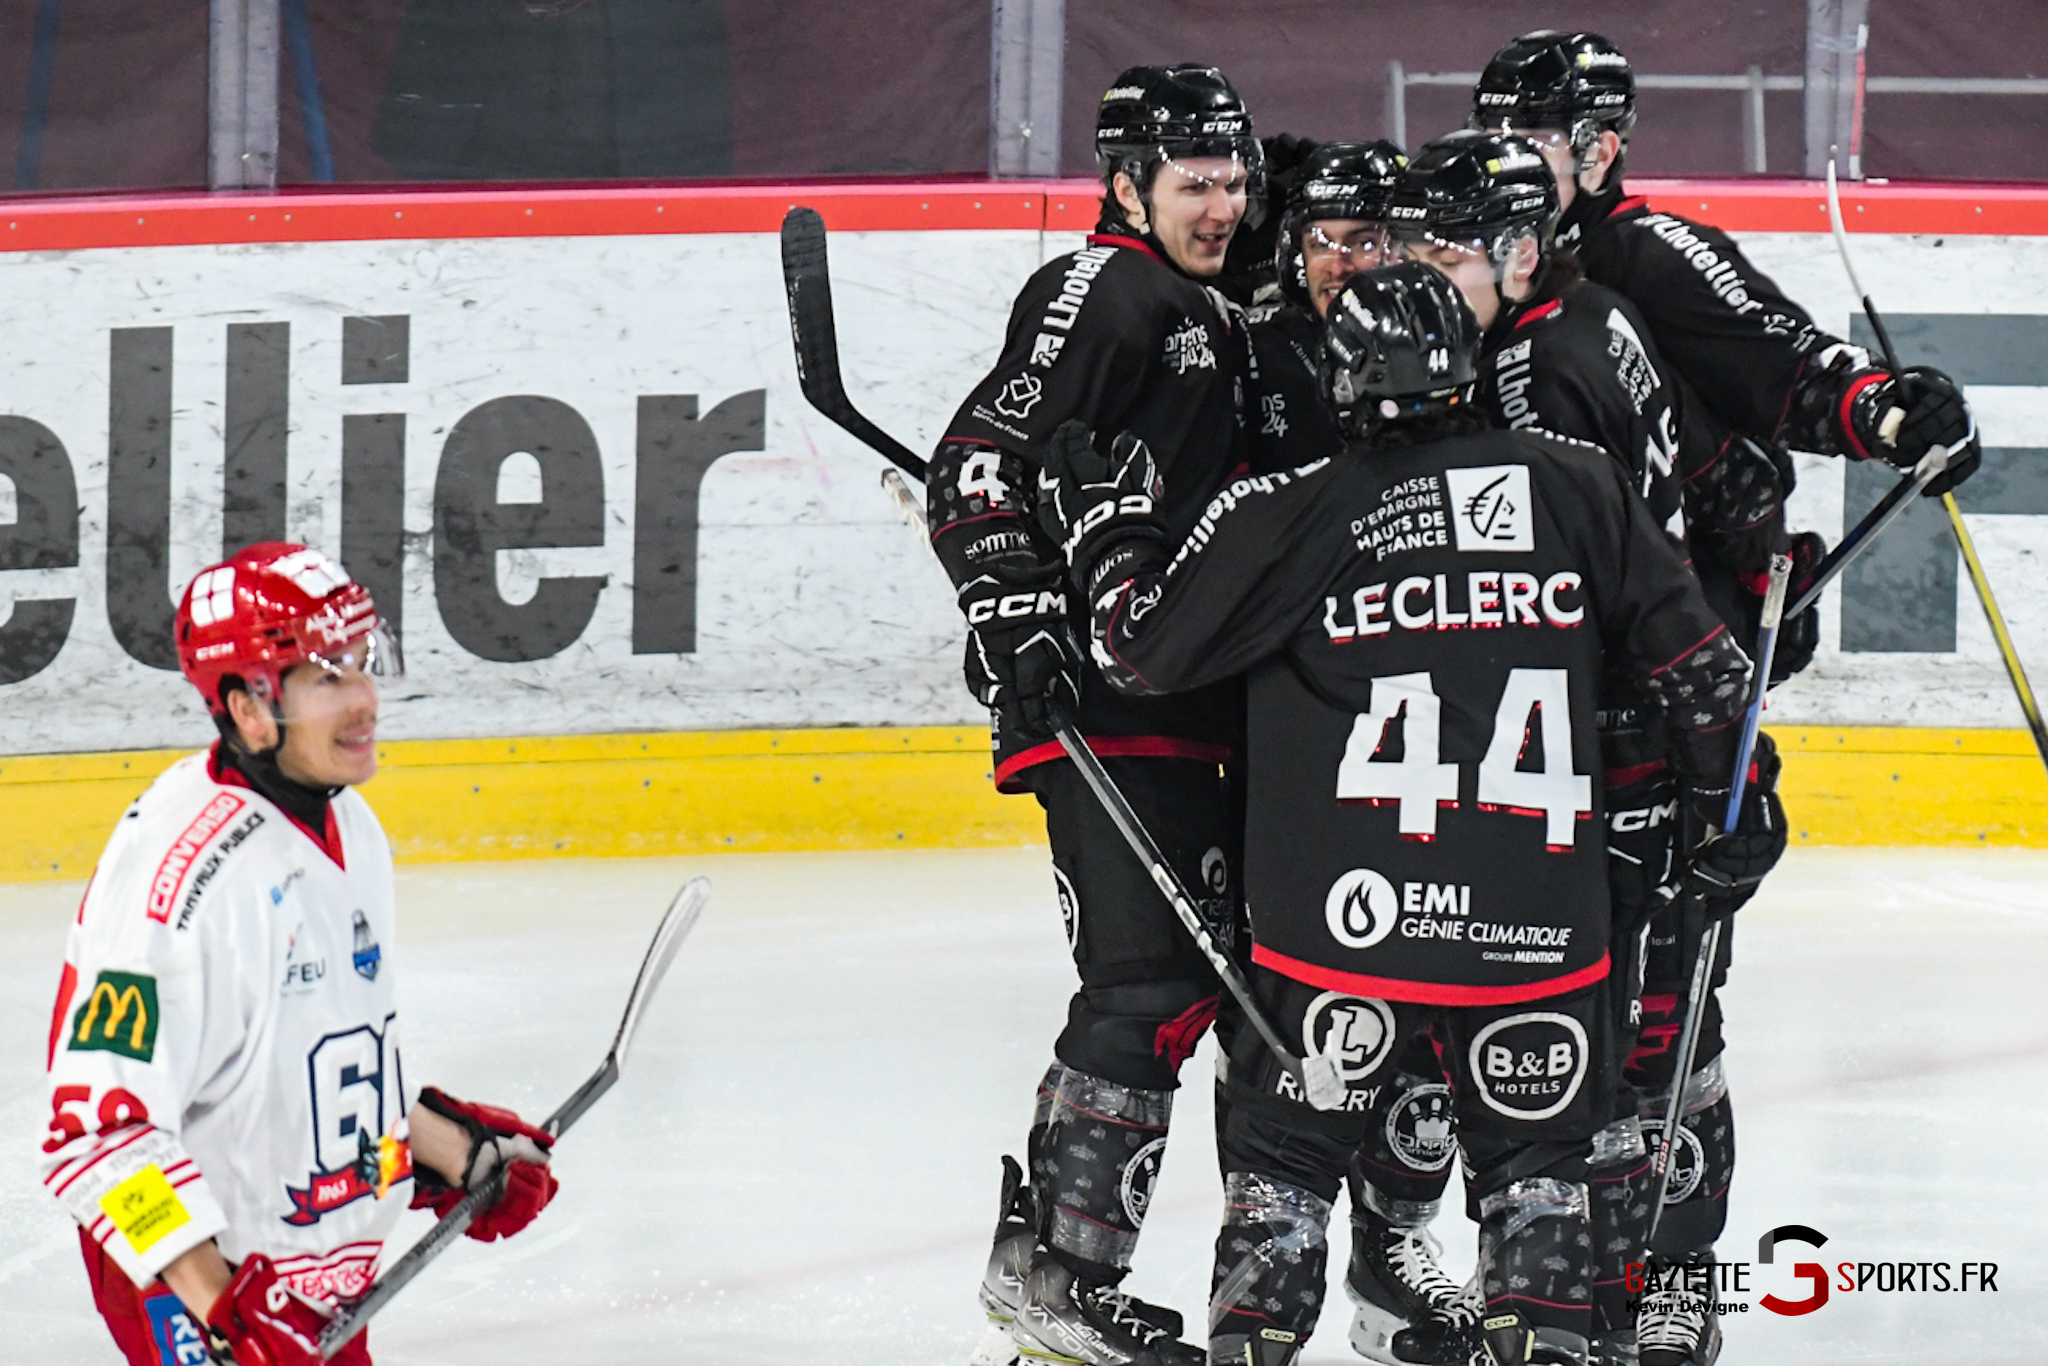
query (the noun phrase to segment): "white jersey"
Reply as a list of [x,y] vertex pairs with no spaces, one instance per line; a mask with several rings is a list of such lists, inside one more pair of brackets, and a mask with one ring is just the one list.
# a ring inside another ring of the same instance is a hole
[[108,843],[72,928],[51,1031],[49,1069],[53,1111],[42,1159],[46,1187],[140,1288],[177,1257],[212,1237],[230,1261],[263,1252],[300,1291],[318,1299],[359,1294],[374,1276],[383,1240],[412,1194],[409,1164],[386,1170],[396,1187],[379,1198],[375,1173],[377,1139],[391,1131],[412,1100],[400,1064],[394,990],[394,888],[389,843],[365,801],[351,789],[333,798],[327,831],[311,832],[202,753],[178,761],[130,807]]

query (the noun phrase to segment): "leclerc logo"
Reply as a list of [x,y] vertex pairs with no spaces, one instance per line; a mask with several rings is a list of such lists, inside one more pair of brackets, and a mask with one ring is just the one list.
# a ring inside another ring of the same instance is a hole
[[1326,919],[1330,933],[1339,944],[1354,949],[1369,948],[1383,941],[1392,931],[1397,920],[1398,898],[1393,885],[1382,875],[1371,869],[1354,869],[1339,877],[1326,895]]
[[[1827,1304],[1829,1296],[1829,1277],[1826,1269],[1816,1262],[1798,1262],[1793,1265],[1793,1273],[1811,1283],[1812,1291],[1804,1300],[1788,1301],[1774,1294],[1764,1294],[1758,1302],[1764,1307],[1784,1316],[1799,1316],[1813,1312]],[[1773,1265],[1775,1245],[1781,1241],[1799,1241],[1818,1249],[1828,1243],[1826,1236],[1809,1227],[1801,1225],[1786,1225],[1773,1228],[1759,1239],[1759,1264]]]

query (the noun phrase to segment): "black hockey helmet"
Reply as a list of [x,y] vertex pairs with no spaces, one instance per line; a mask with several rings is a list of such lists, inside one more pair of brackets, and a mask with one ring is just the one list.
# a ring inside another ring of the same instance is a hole
[[1482,330],[1460,290],[1444,275],[1421,262],[1401,261],[1353,275],[1332,304],[1326,319],[1321,363],[1323,388],[1347,434],[1358,435],[1386,422],[1450,413],[1470,404],[1477,373],[1477,353]]
[[1474,90],[1471,127],[1565,130],[1573,150],[1583,160],[1601,131],[1613,130],[1625,143],[1636,118],[1636,84],[1628,59],[1613,42],[1596,33],[1539,30],[1511,40],[1491,58]]
[[1537,146],[1523,137],[1494,131],[1463,130],[1435,139],[1420,150],[1407,167],[1390,209],[1394,233],[1404,240],[1430,240],[1477,252],[1501,270],[1515,241],[1529,234],[1547,251],[1559,217],[1559,195],[1555,178]]
[[1276,248],[1277,277],[1285,294],[1297,304],[1309,305],[1302,249],[1304,232],[1317,220],[1350,220],[1384,224],[1406,160],[1399,147],[1387,140],[1368,142],[1335,142],[1322,144],[1304,160],[1289,191]]
[[1095,138],[1098,167],[1107,187],[1119,171],[1128,175],[1147,204],[1157,169],[1171,161],[1195,158],[1232,157],[1244,164],[1249,175],[1248,204],[1262,201],[1263,156],[1244,100],[1219,70],[1202,64],[1132,67],[1118,76],[1099,104]]

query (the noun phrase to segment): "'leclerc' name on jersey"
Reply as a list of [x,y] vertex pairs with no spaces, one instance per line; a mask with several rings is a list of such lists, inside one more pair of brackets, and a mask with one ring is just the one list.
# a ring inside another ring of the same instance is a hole
[[1522,571],[1470,571],[1458,585],[1456,575],[1405,576],[1391,587],[1384,581],[1357,588],[1347,602],[1334,595],[1326,597],[1323,624],[1332,644],[1388,633],[1396,627],[1410,631],[1527,626],[1576,627],[1585,619],[1581,574],[1562,570],[1542,579]]

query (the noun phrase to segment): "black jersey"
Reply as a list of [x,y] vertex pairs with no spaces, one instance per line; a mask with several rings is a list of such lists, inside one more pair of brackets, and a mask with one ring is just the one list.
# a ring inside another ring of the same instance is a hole
[[1288,302],[1263,318],[1255,315],[1250,330],[1254,359],[1252,393],[1246,408],[1251,470],[1262,473],[1287,470],[1340,451],[1345,444],[1334,413],[1322,393],[1319,366],[1323,323],[1310,308]]
[[1623,465],[1657,521],[1679,539],[1684,533],[1678,463],[1682,404],[1633,305],[1616,291],[1576,278],[1558,292],[1540,291],[1529,300],[1506,302],[1481,341],[1477,402],[1497,425],[1516,430],[1539,429],[1603,447]]
[[1575,990],[1608,972],[1609,898],[1595,711],[1604,657],[1622,656],[1669,713],[1685,772],[1724,773],[1731,767],[1749,666],[1621,469],[1603,450],[1543,434],[1483,431],[1411,445],[1359,448],[1294,474],[1244,477],[1221,493],[1165,571],[1143,574],[1096,600],[1097,657],[1118,687],[1185,688],[1249,669],[1246,887],[1257,961],[1295,979],[1350,994],[1457,1006],[1531,1000]]
[[[984,574],[1040,572],[1060,557],[1041,535],[1032,512],[1033,490],[1045,444],[1060,423],[1078,418],[1106,441],[1127,430],[1144,439],[1156,456],[1168,490],[1160,508],[1174,537],[1187,534],[1212,493],[1246,465],[1246,445],[1240,417],[1250,360],[1242,314],[1221,295],[1178,271],[1137,238],[1096,233],[1082,249],[1044,265],[1027,281],[1012,309],[1000,357],[955,414],[929,465],[926,498],[934,547],[957,585]],[[1186,757],[1220,762],[1232,757],[1241,737],[1242,691],[1230,682],[1174,698],[1121,697],[1086,670],[1076,723],[1102,754]],[[1005,708],[994,715],[997,785],[1013,790],[1015,776],[1035,764],[1064,757],[1058,743],[1024,739]],[[1070,591],[1067,598],[1077,630],[1086,632],[1087,604]]]
[[[1622,296],[1553,265],[1549,278],[1567,281],[1560,290],[1540,289],[1528,300],[1506,302],[1481,341],[1477,403],[1496,425],[1516,430],[1540,430],[1599,446],[1615,458],[1659,524],[1681,545],[1685,528],[1678,465],[1683,403],[1676,385],[1668,380],[1639,315]],[[1600,727],[1603,769],[1611,785],[1663,770],[1665,742],[1658,710],[1647,704],[1624,659],[1609,658],[1601,690]]]
[[1580,194],[1563,217],[1557,243],[1575,250],[1588,278],[1623,294],[1641,309],[1661,355],[1682,375],[1720,425],[1768,445],[1785,438],[1805,448],[1841,454],[1825,428],[1803,422],[1801,390],[1848,370],[1838,359],[1866,365],[1867,354],[1826,332],[1747,259],[1739,247],[1721,230],[1667,212],[1652,212],[1643,197],[1628,197],[1618,184],[1598,194]]

